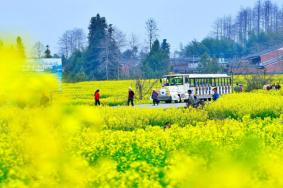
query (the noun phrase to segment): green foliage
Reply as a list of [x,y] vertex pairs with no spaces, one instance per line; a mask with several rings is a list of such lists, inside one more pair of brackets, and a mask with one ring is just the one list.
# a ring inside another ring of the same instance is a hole
[[228,58],[239,57],[245,54],[245,49],[235,42],[233,40],[223,39],[206,38],[200,42],[196,41],[192,41],[192,42],[185,46],[185,48],[181,50],[180,55],[183,57],[200,57],[204,55],[205,54],[207,54],[212,57],[217,58]]
[[106,38],[107,28],[108,26],[105,17],[101,17],[98,13],[96,16],[97,17],[92,17],[90,22],[89,29],[88,40],[89,44],[88,47],[90,50],[93,50],[98,47],[99,44],[100,46],[101,40],[102,40]]
[[90,22],[89,29],[88,42],[88,46],[86,50],[76,51],[72,54],[70,58],[66,59],[64,65],[64,80],[69,82],[73,82],[89,80],[95,80],[116,79],[118,78],[120,66],[119,65],[119,59],[121,54],[116,41],[114,38],[113,34],[115,31],[111,24],[109,25],[107,24],[106,19],[98,14],[96,17],[92,17]]
[[169,61],[170,49],[169,44],[168,44],[166,39],[165,38],[160,46],[159,40],[155,40],[153,44],[150,52],[142,63],[142,70],[144,77],[149,78],[160,78],[160,77],[168,72],[170,67],[169,66]]
[[101,65],[102,65],[100,56],[103,52],[104,47],[104,43],[107,37],[107,28],[108,26],[105,18],[100,16],[98,13],[96,17],[92,17],[90,23],[89,27],[88,44],[88,48],[86,52],[86,63],[84,68],[86,73],[89,80],[100,79],[102,79],[106,77],[101,73],[99,69]]
[[86,75],[83,68],[84,66],[85,60],[83,52],[77,51],[76,52],[72,54],[70,58],[64,64],[64,66],[63,79],[67,81],[72,82],[83,81],[87,79]]
[[204,44],[195,40],[193,41],[187,45],[185,47],[181,52],[181,56],[186,57],[191,57],[196,56],[194,57],[199,57],[206,53],[208,53],[209,50],[208,49]]
[[201,43],[208,49],[207,52],[211,57],[222,58],[228,58],[239,57],[244,54],[244,49],[238,44],[233,41],[234,40],[223,39],[217,40],[219,39],[209,38],[205,38]]
[[283,44],[283,35],[279,33],[263,33],[263,32],[258,35],[254,34],[250,36],[249,40],[243,45],[240,44],[233,40],[223,38],[221,39],[210,38],[210,37],[206,38],[200,42],[194,41],[185,46],[185,48],[181,50],[180,55],[183,57],[200,57],[206,53],[211,57],[220,58],[227,58],[242,57],[249,54],[259,52],[281,44]]
[[253,34],[247,42],[246,47],[247,53],[254,53],[268,49],[273,46],[283,45],[283,34],[281,33],[266,33],[262,32],[257,35]]
[[247,85],[246,90],[249,91],[260,89],[262,89],[264,85],[269,84],[270,84],[272,80],[270,76],[267,76],[263,74],[257,74],[253,75],[249,75],[245,76],[245,78]]
[[201,73],[216,73],[220,70],[220,66],[218,64],[217,59],[213,58],[211,58],[206,52],[205,54],[201,56],[201,59],[198,67],[198,71]]

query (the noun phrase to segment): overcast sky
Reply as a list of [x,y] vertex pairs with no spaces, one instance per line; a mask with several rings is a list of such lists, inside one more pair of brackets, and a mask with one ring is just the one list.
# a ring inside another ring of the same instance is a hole
[[[0,13],[0,38],[8,34],[17,35],[25,35],[25,43],[37,41],[41,41],[45,44],[49,44],[55,54],[57,47],[57,41],[64,31],[75,27],[82,28],[87,32],[87,28],[91,17],[99,13],[107,19],[108,23],[112,23],[129,36],[131,33],[135,33],[138,37],[141,43],[145,41],[145,21],[151,17],[157,21],[160,31],[160,38],[167,38],[173,49],[179,48],[180,43],[185,44],[194,39],[200,40],[208,35],[215,20],[219,17],[230,15],[234,16],[241,7],[253,6],[256,0],[138,0],[45,0],[1,0]],[[275,2],[283,4],[282,0],[272,0]]]

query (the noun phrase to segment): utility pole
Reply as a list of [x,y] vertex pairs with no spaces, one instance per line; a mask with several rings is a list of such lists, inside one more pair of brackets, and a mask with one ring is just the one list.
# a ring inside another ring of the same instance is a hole
[[112,31],[112,27],[110,24],[110,27],[108,31],[109,32],[108,35],[110,36],[107,36],[106,41],[106,47],[105,45],[106,49],[105,49],[106,51],[106,79],[109,80],[109,52],[110,54],[109,50],[109,46],[111,41],[112,33],[113,29]]
[[106,50],[106,79],[109,80],[108,65],[109,67],[109,50],[108,45],[107,43]]
[[120,55],[117,63],[117,78],[119,81],[120,74],[119,76],[120,72],[120,64],[121,58]]

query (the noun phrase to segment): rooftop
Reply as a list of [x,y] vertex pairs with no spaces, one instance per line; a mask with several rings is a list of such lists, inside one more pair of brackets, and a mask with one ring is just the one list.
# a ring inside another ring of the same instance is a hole
[[191,78],[226,78],[230,77],[229,75],[225,74],[169,74],[171,75],[166,75],[163,77],[178,76],[183,76]]

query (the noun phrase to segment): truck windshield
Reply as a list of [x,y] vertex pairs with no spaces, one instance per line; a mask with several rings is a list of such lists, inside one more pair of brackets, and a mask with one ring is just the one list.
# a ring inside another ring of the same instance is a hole
[[173,86],[179,85],[183,85],[183,77],[167,77],[168,83],[168,85]]

